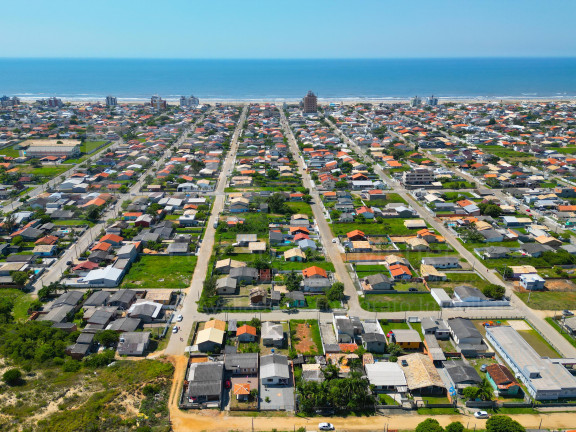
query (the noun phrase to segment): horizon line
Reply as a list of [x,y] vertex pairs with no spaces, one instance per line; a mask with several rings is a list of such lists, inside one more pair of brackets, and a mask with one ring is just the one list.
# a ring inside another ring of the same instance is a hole
[[22,57],[0,56],[0,60],[178,60],[217,61],[226,61],[230,60],[237,61],[256,61],[260,60],[271,61],[311,61],[338,60],[482,60],[505,59],[576,59],[576,55],[558,56],[462,56],[402,57],[254,57],[250,58],[230,57],[125,57],[74,57],[58,56],[50,57],[28,56]]

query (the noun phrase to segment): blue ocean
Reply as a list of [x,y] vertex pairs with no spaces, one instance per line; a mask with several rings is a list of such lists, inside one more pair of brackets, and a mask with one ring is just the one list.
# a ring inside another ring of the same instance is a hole
[[169,100],[175,100],[181,95],[195,95],[204,100],[252,100],[299,99],[309,90],[313,90],[322,99],[390,99],[435,95],[441,98],[567,98],[576,96],[576,58],[532,58],[520,59],[480,58],[476,59],[361,59],[339,60],[232,60],[124,59],[0,59],[0,94],[15,95],[28,99],[55,96],[71,100],[95,100],[111,94],[125,101],[146,99],[155,93]]

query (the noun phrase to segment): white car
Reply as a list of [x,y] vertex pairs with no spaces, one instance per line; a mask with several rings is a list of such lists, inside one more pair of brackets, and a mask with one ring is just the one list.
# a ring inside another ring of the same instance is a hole
[[174,334],[178,332],[179,329],[176,325],[174,328],[173,326],[172,333],[174,333]]
[[474,417],[480,419],[484,419],[489,418],[489,414],[485,411],[478,411],[474,413]]
[[323,423],[319,423],[318,428],[321,431],[330,431],[335,430],[333,424],[324,422]]
[[183,317],[180,313],[176,318],[177,321],[180,322],[183,320]]
[[338,239],[339,238],[333,238],[332,241],[332,243],[337,243]]

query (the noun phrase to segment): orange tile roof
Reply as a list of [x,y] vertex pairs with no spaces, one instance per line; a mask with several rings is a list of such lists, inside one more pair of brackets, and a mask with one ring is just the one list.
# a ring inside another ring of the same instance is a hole
[[252,326],[244,324],[245,325],[243,325],[237,329],[237,336],[244,334],[249,334],[255,336],[256,336],[256,328]]
[[307,278],[318,275],[322,277],[327,278],[327,272],[323,269],[319,267],[316,266],[312,266],[307,268],[302,271],[304,277]]
[[234,384],[234,394],[237,395],[249,395],[250,393],[250,384],[248,383],[237,383],[239,384]]

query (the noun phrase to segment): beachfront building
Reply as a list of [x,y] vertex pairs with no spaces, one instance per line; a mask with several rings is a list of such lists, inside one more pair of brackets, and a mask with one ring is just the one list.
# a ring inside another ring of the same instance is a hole
[[433,95],[429,97],[428,97],[426,102],[428,106],[437,106],[438,104],[438,98]]
[[302,102],[303,106],[303,113],[317,113],[317,96],[310,90],[305,97],[304,97]]
[[180,99],[180,105],[181,107],[190,108],[196,108],[199,104],[199,99],[193,95],[188,97],[186,96],[181,96]]
[[106,106],[109,107],[114,107],[118,105],[117,100],[117,98],[113,96],[107,96],[106,99]]
[[63,103],[61,99],[60,98],[52,97],[47,99],[46,98],[45,102],[48,107],[55,108],[59,108],[63,106]]
[[422,102],[422,99],[418,96],[414,96],[410,101],[410,106],[413,107],[417,107],[421,106]]
[[36,158],[41,158],[49,156],[53,156],[61,158],[69,158],[78,157],[81,152],[80,148],[81,142],[80,140],[70,139],[31,139],[19,144],[20,148],[24,149],[24,152],[27,157]]
[[576,398],[576,378],[561,363],[561,359],[552,359],[540,356],[516,330],[509,326],[486,327],[486,337],[496,351],[509,365],[516,376],[524,383],[529,394],[536,400],[556,400],[562,398]]
[[151,101],[150,104],[153,109],[159,111],[167,108],[167,102],[160,97],[160,96],[155,95],[151,97]]

